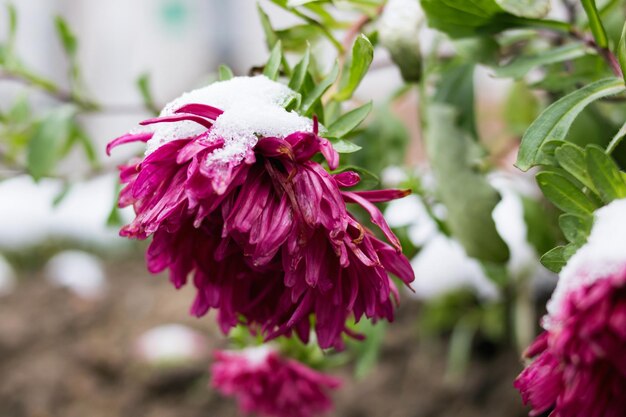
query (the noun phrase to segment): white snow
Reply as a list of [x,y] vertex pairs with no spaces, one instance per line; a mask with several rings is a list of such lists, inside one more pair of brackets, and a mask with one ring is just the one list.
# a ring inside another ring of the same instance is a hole
[[16,275],[12,267],[4,257],[0,256],[0,297],[5,296],[11,293],[14,289],[16,285]]
[[498,289],[492,281],[487,277],[478,261],[469,257],[458,242],[440,234],[429,241],[411,262],[416,278],[411,286],[415,291],[415,297],[422,299],[432,299],[460,289],[467,288],[473,290],[481,298],[487,300],[496,300],[499,296]]
[[181,362],[190,361],[201,358],[205,355],[207,350],[205,337],[196,331],[186,326],[178,324],[168,324],[152,328],[138,337],[136,344],[137,352],[143,360],[150,363],[157,364],[165,362]]
[[428,213],[421,199],[415,195],[411,195],[404,198],[390,202],[385,211],[385,217],[389,225],[394,228],[408,226],[408,235],[414,245],[421,246],[438,233],[437,225]]
[[63,251],[51,258],[46,265],[45,270],[46,276],[49,281],[55,285],[67,288],[79,297],[86,299],[97,299],[103,296],[107,286],[106,277],[102,264],[99,259],[93,255],[80,251]]
[[408,180],[408,176],[406,172],[402,167],[396,166],[389,166],[382,170],[380,177],[382,185],[387,188],[398,187],[404,182]]
[[[67,239],[84,243],[95,243],[103,245],[122,244],[123,240],[119,238],[117,228],[107,227],[106,220],[114,203],[115,175],[105,175],[86,182],[74,185],[65,198],[57,207],[53,207],[53,200],[63,190],[61,181],[45,179],[36,184],[30,176],[20,176],[0,182],[0,215],[0,248],[12,250],[37,245],[49,239]],[[125,220],[132,219],[132,207],[121,211]]]
[[599,209],[594,213],[595,221],[587,243],[574,254],[560,273],[560,277],[555,290],[547,306],[548,314],[544,319],[542,324],[547,330],[558,324],[558,317],[563,303],[570,292],[579,288],[593,283],[600,279],[604,279],[619,271],[626,266],[626,199],[614,201],[608,205]]
[[[235,77],[229,80],[216,82],[205,87],[184,94],[167,105],[161,112],[161,116],[171,115],[183,105],[192,103],[209,105],[225,111],[217,119],[209,134],[209,139],[223,138],[225,142],[224,147],[213,152],[207,163],[222,162],[237,162],[243,159],[250,149],[256,145],[259,136],[283,138],[292,133],[299,131],[312,132],[312,120],[301,116],[294,111],[287,111],[283,108],[297,94],[284,85],[261,75],[252,77]],[[186,121],[174,123],[160,123],[153,125],[154,135],[147,145],[146,154],[149,154],[162,145],[173,140],[194,136],[203,133],[206,128],[194,122]]]
[[378,29],[381,40],[384,44],[392,44],[398,41],[404,41],[413,39],[417,42],[420,37],[420,25],[424,16],[418,1],[416,0],[389,0],[386,5],[378,25]]

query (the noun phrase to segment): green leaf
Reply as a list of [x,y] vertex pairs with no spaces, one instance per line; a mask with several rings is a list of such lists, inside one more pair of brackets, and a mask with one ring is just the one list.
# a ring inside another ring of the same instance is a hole
[[505,66],[494,69],[495,76],[502,78],[510,78],[519,79],[523,77],[534,68],[551,64],[574,60],[587,54],[589,50],[585,45],[574,43],[546,50],[533,55],[525,56],[520,56]]
[[275,44],[279,39],[270,21],[269,17],[261,7],[260,4],[257,4],[257,8],[259,15],[261,23],[265,35],[267,47],[270,49],[274,48]]
[[475,104],[474,81],[474,72],[475,66],[472,62],[467,64],[455,65],[449,68],[442,73],[441,79],[437,86],[437,90],[434,99],[437,102],[452,105],[458,113],[458,125],[473,136],[476,139],[478,135],[476,127]]
[[342,138],[360,125],[370,112],[372,108],[372,103],[370,102],[343,115],[328,127],[327,137]]
[[559,217],[559,225],[566,239],[571,243],[579,247],[585,244],[591,230],[593,223],[593,215],[582,216],[571,214],[564,214]]
[[362,149],[361,147],[351,142],[340,139],[338,140],[331,140],[332,146],[338,153],[347,154],[356,152]]
[[523,137],[518,156],[516,166],[524,171],[542,162],[541,146],[548,140],[564,140],[571,125],[583,109],[591,103],[601,98],[620,93],[626,90],[623,79],[610,78],[595,82],[562,98],[547,108],[529,128]]
[[64,49],[68,56],[73,57],[75,56],[78,49],[78,41],[76,37],[65,20],[60,16],[55,17],[55,26],[60,40]]
[[158,107],[155,103],[151,90],[150,75],[149,73],[144,73],[137,79],[136,83],[142,98],[143,104],[146,109],[151,113],[155,115],[158,115],[160,111]]
[[339,67],[336,61],[328,76],[315,86],[303,99],[301,110],[305,115],[309,115],[313,107],[316,103],[322,96],[330,87],[336,80],[339,72]]
[[492,188],[484,177],[474,169],[474,163],[468,156],[476,153],[472,150],[477,146],[464,132],[457,128],[457,114],[452,107],[440,104],[433,104],[428,107],[427,116],[426,148],[437,183],[437,195],[448,211],[447,221],[452,234],[464,247],[468,255],[482,261],[498,263],[505,263],[509,256],[508,247],[497,232],[492,215],[493,210],[500,200],[500,196],[496,190]]
[[276,42],[276,43],[271,52],[269,59],[264,68],[263,74],[274,81],[278,78],[279,72],[280,67],[282,59],[282,44],[280,40]]
[[607,35],[600,16],[597,9],[596,4],[596,0],[581,0],[584,9],[588,17],[589,22],[589,26],[597,44],[601,48],[607,48],[609,43]]
[[625,22],[622,32],[618,45],[617,50],[617,55],[621,70],[623,75],[626,75],[626,24]]
[[70,135],[71,121],[75,113],[75,108],[68,106],[64,106],[54,111],[41,122],[28,144],[27,155],[27,166],[30,173],[36,181],[37,180],[51,173],[59,159],[63,149],[63,145]]
[[612,139],[607,148],[607,154],[612,154],[619,145],[623,139],[626,135],[626,123],[624,123],[620,129],[615,135]]
[[282,42],[284,50],[289,51],[299,52],[306,49],[308,43],[314,43],[316,39],[322,35],[322,31],[320,30],[319,26],[311,24],[301,24],[281,30],[277,30],[275,33]]
[[347,68],[344,66],[344,74],[347,73],[347,77],[342,77],[341,86],[340,90],[334,96],[335,100],[339,101],[343,101],[351,98],[354,92],[366,74],[373,59],[373,47],[370,41],[365,35],[361,34],[357,38],[353,46],[351,59]]
[[578,146],[571,143],[564,143],[563,145],[556,149],[555,153],[556,159],[560,166],[589,189],[595,192],[595,188],[586,168],[586,160],[585,151]]
[[551,8],[550,4],[550,0],[496,0],[496,3],[506,11],[516,16],[530,18],[540,18],[544,17],[549,13]]
[[219,79],[220,81],[224,81],[232,79],[234,77],[234,73],[229,66],[223,64],[219,66]]
[[591,214],[597,207],[579,188],[566,177],[556,172],[540,172],[536,177],[539,186],[546,197],[558,208],[567,213],[575,214],[585,216]]
[[546,268],[555,273],[559,273],[561,269],[565,266],[566,262],[565,255],[565,246],[560,246],[551,250],[545,254],[540,258],[540,261]]
[[504,108],[504,118],[510,130],[513,134],[521,136],[537,117],[540,112],[540,103],[538,99],[524,82],[516,82],[510,90]]
[[87,134],[81,127],[76,124],[73,124],[71,134],[74,138],[82,147],[86,157],[93,169],[94,168],[98,168],[100,165],[99,161],[98,154],[93,143],[91,139]]
[[308,45],[305,53],[300,61],[294,68],[293,73],[290,80],[288,85],[290,89],[294,91],[299,92],[304,82],[309,67],[310,61],[310,45]]
[[611,157],[606,154],[604,150],[595,145],[591,145],[586,148],[586,165],[591,179],[601,199],[607,204],[614,200],[626,197],[626,185],[616,164]]

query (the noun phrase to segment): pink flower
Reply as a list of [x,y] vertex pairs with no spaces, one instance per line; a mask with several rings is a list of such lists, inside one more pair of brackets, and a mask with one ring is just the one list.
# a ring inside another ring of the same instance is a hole
[[622,398],[626,385],[626,218],[626,200],[620,200],[598,211],[593,229],[587,243],[570,260],[561,273],[559,283],[548,306],[549,315],[544,320],[543,325],[547,330],[538,337],[524,355],[534,360],[522,373],[515,382],[515,387],[521,392],[524,403],[532,406],[531,417],[551,411],[551,417],[611,417],[626,416],[626,401]]
[[[398,190],[348,191],[360,181],[357,172],[328,173],[317,160],[316,154],[321,153],[332,170],[337,167],[339,158],[329,141],[319,136],[317,123],[263,102],[264,97],[249,105],[263,117],[217,96],[228,109],[224,111],[205,104],[174,103],[164,115],[142,124],[168,124],[165,130],[126,135],[111,142],[109,148],[132,141],[150,141],[148,148],[156,141],[158,146],[142,159],[121,169],[121,180],[126,185],[120,196],[120,206],[134,206],[136,219],[120,231],[123,236],[140,239],[153,238],[147,253],[148,269],[155,274],[169,268],[171,281],[178,288],[186,283],[190,273],[198,292],[190,312],[200,317],[213,308],[218,311],[218,322],[225,333],[242,321],[263,333],[266,339],[296,333],[305,343],[309,340],[311,319],[314,315],[318,343],[323,348],[342,347],[342,333],[350,334],[345,324],[349,317],[393,320],[394,309],[391,296],[397,299],[397,290],[387,273],[392,272],[408,285],[414,278],[409,262],[402,254],[399,242],[374,204],[402,197],[408,193]],[[246,82],[245,94],[253,96],[259,91],[266,92],[278,84],[263,77],[243,78],[211,85],[221,92],[232,82]],[[380,229],[387,242],[380,239],[347,210],[346,202],[360,205],[369,214],[371,223]],[[291,125],[304,129],[290,132]]]
[[332,410],[333,404],[327,392],[340,387],[340,380],[316,371],[294,360],[284,359],[276,352],[266,346],[249,348],[239,352],[227,351],[216,351],[215,361],[211,367],[212,379],[211,386],[224,395],[236,398],[241,411],[247,414],[252,412],[273,417],[311,417]]
[[626,416],[626,403],[622,397],[626,384],[626,265],[620,273],[583,287],[569,294],[564,306],[561,325],[540,335],[526,353],[527,357],[536,359],[516,379],[515,386],[521,393],[525,404],[530,404],[533,409],[532,415],[537,415],[553,409],[552,417],[611,417]]

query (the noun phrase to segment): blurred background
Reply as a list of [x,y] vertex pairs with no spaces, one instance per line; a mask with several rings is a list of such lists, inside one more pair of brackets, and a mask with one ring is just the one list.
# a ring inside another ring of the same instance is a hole
[[[0,381],[0,417],[148,416],[155,417],[237,416],[235,405],[208,389],[211,350],[227,344],[210,316],[198,320],[186,314],[194,291],[189,287],[175,292],[164,275],[150,277],[143,262],[144,245],[117,237],[118,224],[132,217],[132,213],[113,209],[117,190],[115,167],[140,150],[132,145],[107,158],[104,153],[105,144],[150,116],[137,81],[148,73],[153,102],[159,108],[182,93],[214,81],[219,64],[228,64],[238,76],[265,62],[268,52],[254,0],[15,0],[18,22],[14,48],[26,68],[56,84],[53,93],[42,91],[33,80],[17,79],[0,70],[0,111],[18,121],[63,105],[65,92],[75,90],[68,77],[73,65],[57,35],[54,17],[61,14],[80,42],[74,59],[80,63],[80,92],[99,105],[98,111],[82,111],[77,118],[93,146],[71,148],[55,169],[55,176],[36,181],[8,162],[0,171]],[[336,372],[345,378],[345,387],[336,393],[337,417],[526,416],[511,383],[521,368],[516,348],[501,342],[507,330],[500,322],[503,298],[476,262],[469,259],[457,242],[439,235],[421,198],[413,197],[386,208],[390,223],[401,236],[417,274],[416,296],[404,295],[397,323],[389,327],[366,371],[354,379],[352,366]],[[411,90],[388,99],[405,84],[386,50],[377,47],[372,70],[356,93],[356,102],[375,101],[378,113],[361,139],[373,150],[355,158],[380,176],[384,185],[408,184],[428,190],[429,176],[420,141],[417,94]],[[509,245],[517,245],[519,269],[531,269],[532,285],[527,289],[536,299],[548,295],[555,277],[539,266],[519,209],[522,199],[538,199],[533,182],[514,173],[511,168],[519,134],[520,116],[510,104],[514,83],[493,78],[485,68],[475,73],[479,129],[497,170],[492,182],[504,198],[499,230]],[[293,24],[295,17],[267,2],[260,2],[277,29]],[[0,147],[7,155],[23,133],[5,127],[0,138]],[[8,32],[9,12],[1,9],[0,32]],[[533,320],[526,327],[524,341],[533,336]],[[426,28],[421,31],[425,45],[432,36]]]

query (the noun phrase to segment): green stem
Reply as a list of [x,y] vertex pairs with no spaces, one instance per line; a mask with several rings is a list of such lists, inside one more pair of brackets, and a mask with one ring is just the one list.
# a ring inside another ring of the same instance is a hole
[[606,31],[603,25],[596,5],[595,0],[581,0],[584,9],[588,17],[590,29],[598,46],[601,48],[608,48],[609,45],[608,38]]

